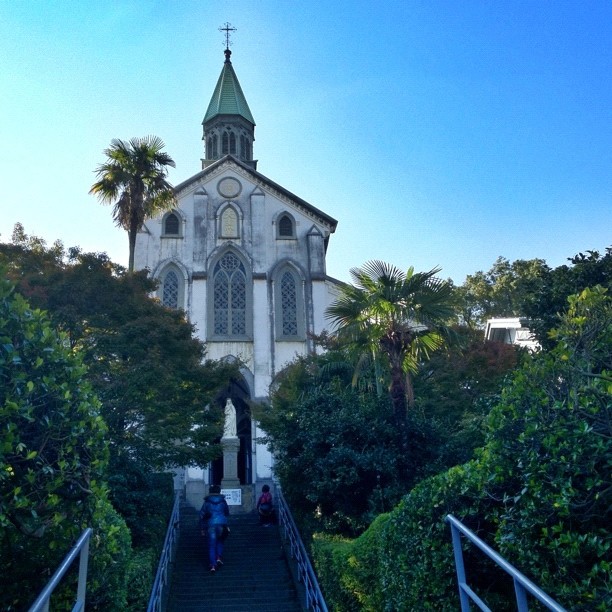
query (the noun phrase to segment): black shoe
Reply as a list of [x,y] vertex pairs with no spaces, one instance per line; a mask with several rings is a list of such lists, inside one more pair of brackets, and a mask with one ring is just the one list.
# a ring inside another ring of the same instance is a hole
[[216,566],[212,565],[209,570],[211,574],[216,572]]

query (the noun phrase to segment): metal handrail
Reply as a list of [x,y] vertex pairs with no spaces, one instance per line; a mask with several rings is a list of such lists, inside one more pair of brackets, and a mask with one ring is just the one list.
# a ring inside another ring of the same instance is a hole
[[171,577],[170,572],[171,566],[174,561],[180,530],[180,493],[176,493],[175,500],[171,516],[169,521],[164,543],[159,562],[147,609],[147,612],[161,612],[164,608],[164,603]]
[[292,558],[296,560],[298,572],[298,580],[304,584],[306,600],[306,609],[318,612],[328,612],[328,610],[316,576],[294,520],[279,485],[277,483],[275,493],[278,510],[279,524],[283,531],[283,536],[285,541],[289,541],[290,550]]
[[71,612],[77,612],[84,610],[85,602],[89,549],[89,544],[92,533],[92,528],[86,528],[73,547],[64,559],[58,568],[36,600],[29,609],[29,612],[48,612],[51,595],[62,579],[74,560],[79,556],[79,569],[77,591],[77,598],[74,606]]
[[461,541],[462,534],[513,578],[515,593],[518,612],[528,612],[527,591],[549,609],[555,612],[567,612],[560,605],[489,546],[473,532],[452,515],[447,515],[446,520],[450,524],[458,583],[461,608],[461,612],[470,612],[470,599],[482,610],[486,612],[492,612],[487,606],[467,584]]

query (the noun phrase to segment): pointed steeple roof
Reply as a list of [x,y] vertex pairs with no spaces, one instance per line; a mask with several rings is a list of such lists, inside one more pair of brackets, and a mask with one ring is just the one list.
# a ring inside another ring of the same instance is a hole
[[206,123],[217,115],[239,115],[245,119],[253,125],[256,124],[249,108],[230,60],[231,50],[225,49],[225,62],[204,118],[203,123]]

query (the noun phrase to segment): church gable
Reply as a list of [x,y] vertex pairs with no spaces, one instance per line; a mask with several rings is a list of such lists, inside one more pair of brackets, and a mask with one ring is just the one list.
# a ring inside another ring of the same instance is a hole
[[316,208],[231,156],[227,156],[176,187],[179,208],[193,227],[191,233],[186,226],[185,233],[193,237],[192,245],[194,268],[203,272],[209,267],[207,263],[217,250],[229,242],[249,255],[253,262],[253,273],[266,275],[278,259],[287,258],[291,259],[308,271],[314,243],[311,236],[313,226],[321,239],[316,258],[318,263],[313,271],[318,275],[324,272],[324,254],[327,238],[336,228],[336,221]]

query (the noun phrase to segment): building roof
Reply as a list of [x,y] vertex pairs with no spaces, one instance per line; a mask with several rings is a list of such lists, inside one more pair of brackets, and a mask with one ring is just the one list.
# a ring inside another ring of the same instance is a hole
[[232,155],[226,155],[213,163],[203,170],[184,181],[175,187],[174,190],[177,195],[182,191],[192,185],[193,183],[205,178],[208,174],[214,174],[220,167],[228,163],[234,163],[243,171],[251,175],[255,182],[276,191],[292,201],[296,206],[304,209],[328,226],[331,233],[335,232],[338,221],[307,202],[252,168],[252,167]]
[[231,51],[226,48],[225,53],[226,59],[204,118],[203,123],[207,122],[218,115],[239,115],[254,125],[256,124],[249,108],[230,60]]

